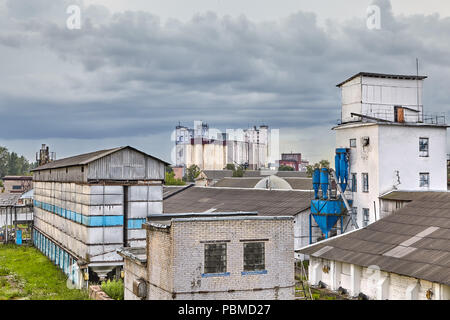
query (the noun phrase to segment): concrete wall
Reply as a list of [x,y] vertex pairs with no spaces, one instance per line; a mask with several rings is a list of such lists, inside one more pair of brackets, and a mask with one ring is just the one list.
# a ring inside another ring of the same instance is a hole
[[[351,296],[358,296],[360,292],[375,300],[427,300],[426,294],[429,289],[433,292],[432,300],[450,300],[450,286],[397,274],[382,271],[376,266],[363,267],[361,266],[323,259],[314,257],[310,257],[309,280],[311,284],[316,285],[321,281],[326,285],[328,289],[336,291],[339,287],[346,289]],[[323,271],[324,266],[328,267],[328,272]]]
[[142,300],[133,293],[133,281],[140,279],[147,279],[147,270],[145,265],[142,265],[128,258],[124,258],[124,300]]
[[[370,213],[369,224],[381,218],[381,212],[379,196],[395,188],[399,190],[420,191],[432,190],[441,191],[447,191],[446,170],[446,129],[442,127],[424,126],[414,126],[371,124],[359,124],[336,128],[336,147],[350,148],[349,139],[356,139],[356,148],[351,148],[350,155],[350,171],[349,180],[352,173],[357,173],[357,192],[353,193],[353,205],[358,211],[357,217],[358,225],[362,227],[362,208],[368,208]],[[429,157],[419,157],[419,137],[429,137]],[[430,188],[419,188],[419,176],[420,172],[428,172],[430,176]],[[365,171],[369,176],[369,193],[362,192],[362,175]],[[369,145],[363,148],[362,137],[369,137]]]

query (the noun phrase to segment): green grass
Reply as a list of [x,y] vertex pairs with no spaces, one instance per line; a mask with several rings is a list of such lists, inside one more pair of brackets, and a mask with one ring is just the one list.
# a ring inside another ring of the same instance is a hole
[[35,248],[30,246],[0,245],[0,300],[17,299],[44,300],[84,300],[89,298],[86,290],[69,289],[66,284],[67,278],[64,273]]
[[101,287],[104,292],[111,298],[117,300],[123,300],[124,298],[124,284],[122,279],[118,279],[120,280],[116,280],[110,281],[112,280],[106,280],[108,281],[102,283]]

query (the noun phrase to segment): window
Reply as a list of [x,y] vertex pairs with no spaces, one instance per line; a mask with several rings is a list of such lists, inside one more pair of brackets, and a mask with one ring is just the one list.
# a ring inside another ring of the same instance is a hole
[[227,259],[226,253],[227,247],[226,243],[214,243],[212,244],[205,244],[205,255],[204,257],[205,261],[204,266],[204,274],[213,273],[222,273],[226,272]]
[[363,227],[366,227],[369,223],[369,210],[370,209],[366,208],[361,209],[363,210]]
[[13,185],[12,188],[14,190],[21,190],[22,188],[22,186],[20,185]]
[[353,192],[357,192],[357,173],[352,173],[351,176],[352,176],[351,181],[352,185],[351,186],[351,191]]
[[350,147],[352,148],[356,148],[356,139],[350,139]]
[[419,138],[419,156],[422,157],[428,157],[429,155],[429,138]]
[[429,173],[420,173],[419,176],[420,183],[420,187],[429,187]]
[[264,242],[250,242],[248,243],[244,243],[244,271],[259,271],[265,269],[265,249]]
[[361,191],[365,192],[369,192],[369,186],[368,173],[362,173],[362,180],[363,190]]

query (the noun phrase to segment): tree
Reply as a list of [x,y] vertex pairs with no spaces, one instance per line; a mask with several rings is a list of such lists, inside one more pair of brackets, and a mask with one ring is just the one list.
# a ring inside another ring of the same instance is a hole
[[175,178],[175,174],[172,169],[172,172],[166,172],[165,175],[165,185],[184,185],[186,184],[183,180]]
[[3,177],[7,175],[30,175],[30,170],[38,165],[35,163],[30,164],[30,162],[23,156],[19,156],[17,153],[13,152],[10,153],[7,148],[0,146],[0,177]]
[[290,166],[282,165],[280,165],[278,169],[280,171],[294,171],[294,168]]
[[236,169],[235,165],[230,163],[226,165],[225,170],[230,170],[235,171]]
[[322,160],[312,165],[308,165],[307,168],[307,173],[308,177],[312,177],[314,169],[319,168],[319,169],[324,168],[328,168],[328,170],[330,166],[330,162],[327,160]]
[[186,176],[185,178],[187,182],[195,182],[195,178],[197,178],[201,172],[199,167],[196,165],[191,165],[191,166],[187,168],[186,172]]
[[242,165],[238,165],[238,166],[233,172],[233,177],[243,177],[245,169],[244,168]]

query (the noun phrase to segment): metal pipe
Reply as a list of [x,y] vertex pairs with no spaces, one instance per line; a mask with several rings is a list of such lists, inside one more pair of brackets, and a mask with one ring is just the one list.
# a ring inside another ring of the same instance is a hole
[[337,180],[336,174],[334,170],[330,168],[330,172],[332,176],[336,183],[337,190],[341,196],[342,199],[347,209],[353,224],[358,230],[359,228],[355,219],[354,220],[353,211],[346,198]]

